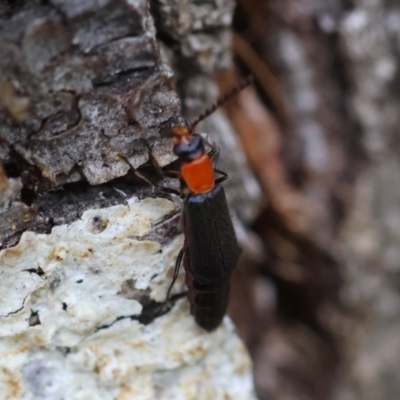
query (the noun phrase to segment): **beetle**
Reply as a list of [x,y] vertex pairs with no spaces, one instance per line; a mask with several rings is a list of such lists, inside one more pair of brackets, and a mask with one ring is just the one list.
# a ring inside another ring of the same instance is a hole
[[[184,236],[184,244],[178,255],[171,284],[168,289],[164,305],[168,302],[172,288],[177,278],[182,261],[186,273],[185,282],[188,289],[187,295],[190,305],[190,310],[197,324],[209,332],[215,330],[221,323],[228,306],[230,283],[230,276],[237,265],[241,250],[237,241],[224,190],[220,184],[228,178],[227,174],[214,168],[212,160],[218,153],[215,147],[207,154],[205,150],[205,140],[198,134],[193,132],[194,127],[201,121],[211,114],[220,106],[250,84],[254,79],[250,76],[210,108],[188,127],[183,124],[179,124],[172,128],[173,146],[173,151],[178,158],[180,166],[180,172],[170,171],[174,177],[180,179],[185,189],[182,193],[170,188],[160,188],[166,191],[180,196],[186,192],[182,213],[181,223]],[[143,175],[139,174],[126,158],[121,156],[139,177],[151,184]],[[154,164],[160,172],[161,168],[152,155],[151,149],[146,142]],[[215,172],[221,175],[218,179],[214,179]]]
[[[220,106],[248,86],[254,79],[250,76],[227,94],[203,114],[188,127],[180,124],[172,129],[173,141],[173,151],[178,158],[180,166],[180,178],[188,192],[184,202],[181,222],[184,235],[184,244],[177,258],[173,278],[167,293],[167,301],[178,274],[182,260],[186,274],[185,281],[188,291],[187,295],[190,305],[190,310],[197,324],[209,332],[215,329],[220,325],[228,307],[230,283],[230,277],[237,265],[241,250],[237,241],[224,190],[220,184],[228,178],[227,174],[214,168],[212,160],[217,155],[217,150],[214,146],[208,154],[205,150],[204,139],[198,134],[193,132],[194,127],[201,121],[211,114]],[[214,172],[218,173],[222,176],[214,180]]]
[[[180,126],[173,129],[174,141],[173,151],[178,156],[181,172],[181,177],[189,192],[184,202],[182,217],[182,227],[184,234],[184,245],[177,258],[173,279],[167,295],[167,300],[173,284],[176,278],[183,258],[183,263],[186,274],[185,282],[188,289],[188,297],[191,313],[198,325],[208,331],[216,329],[220,324],[226,312],[229,297],[230,277],[237,264],[241,250],[238,245],[228,207],[224,190],[219,184],[228,178],[227,174],[213,168],[212,159],[216,152],[215,148],[208,154],[206,153],[203,138],[188,128]],[[214,171],[222,174],[220,178],[214,180]]]

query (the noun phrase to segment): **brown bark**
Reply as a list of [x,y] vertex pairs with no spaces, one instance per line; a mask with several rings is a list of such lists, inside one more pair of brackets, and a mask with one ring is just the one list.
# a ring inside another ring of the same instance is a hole
[[[174,161],[171,137],[164,133],[180,118],[180,105],[185,116],[192,119],[217,99],[217,90],[213,76],[217,70],[231,67],[230,26],[233,3],[229,1],[205,2],[126,0],[82,1],[38,1],[0,2],[0,236],[1,246],[0,263],[1,377],[0,397],[11,398],[33,397],[54,398],[94,397],[107,399],[192,397],[199,387],[198,398],[254,398],[249,361],[244,348],[228,323],[224,323],[214,336],[197,327],[189,313],[181,275],[172,294],[181,293],[180,301],[174,298],[167,308],[164,302],[182,240],[179,218],[182,201],[134,176],[125,158],[155,184],[178,188],[178,183],[159,176],[155,167],[149,160],[149,149],[162,167]],[[229,125],[219,112],[207,122],[220,146],[231,176],[227,191],[234,215],[246,220],[254,219],[259,191]],[[253,190],[239,189],[245,179],[253,183]],[[199,388],[207,376],[215,377],[203,388]],[[246,231],[242,227],[242,242],[246,242]],[[230,385],[234,375],[239,384]]]
[[[253,355],[259,399],[393,399],[399,393],[397,375],[400,347],[398,337],[399,298],[397,281],[399,260],[398,203],[398,145],[399,107],[398,78],[400,17],[395,2],[386,1],[316,0],[240,0],[234,25],[239,34],[234,43],[242,72],[255,74],[257,92],[250,88],[225,107],[237,131],[264,192],[264,209],[254,228],[262,242],[243,231],[245,253],[232,295],[232,314]],[[175,78],[183,115],[193,120],[218,97],[212,74],[231,67],[230,48],[230,14],[234,6],[231,1],[199,2],[157,0],[150,4],[119,1],[98,3],[53,1],[47,2],[19,2],[14,5],[1,4],[0,38],[1,102],[0,155],[4,170],[0,172],[1,207],[0,228],[4,248],[16,243],[26,229],[49,233],[52,226],[75,220],[85,209],[123,203],[125,198],[112,188],[146,197],[154,193],[145,185],[118,180],[129,168],[118,156],[125,155],[136,168],[148,161],[144,138],[153,146],[156,157],[164,166],[172,160],[169,141],[160,140],[170,118],[178,115],[179,105],[173,82]],[[230,129],[217,114],[204,123],[204,128],[222,148],[221,167],[230,173],[227,189],[234,215],[247,222],[257,215],[259,191],[229,134]],[[219,83],[225,93],[236,81],[226,74]],[[48,192],[67,184],[62,192]],[[175,235],[176,224],[167,231]]]
[[255,275],[253,289],[263,287],[263,299],[271,298],[271,287],[266,278],[271,279],[277,294],[277,309],[255,302],[254,329],[243,328],[255,358],[256,378],[260,399],[392,399],[398,397],[398,371],[399,348],[397,337],[398,302],[399,296],[397,283],[399,237],[397,228],[398,188],[397,136],[399,112],[398,108],[399,16],[395,2],[346,1],[342,0],[322,1],[244,1],[239,1],[235,26],[250,47],[238,43],[237,51],[243,68],[255,72],[266,67],[269,80],[260,79],[260,92],[270,110],[266,112],[254,96],[243,94],[241,109],[231,106],[231,114],[242,136],[251,163],[267,195],[269,203],[256,226],[268,251],[268,258]]

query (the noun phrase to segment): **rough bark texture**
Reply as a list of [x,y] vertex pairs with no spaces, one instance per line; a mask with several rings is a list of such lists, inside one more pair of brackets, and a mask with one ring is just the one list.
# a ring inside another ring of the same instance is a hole
[[[3,11],[0,24],[1,34],[2,107],[1,120],[1,159],[7,175],[22,183],[24,191],[21,195],[21,187],[15,184],[15,190],[9,192],[7,201],[24,200],[23,193],[39,194],[45,190],[72,182],[87,181],[94,186],[126,174],[129,168],[125,162],[117,161],[121,155],[127,157],[135,168],[148,160],[148,152],[142,139],[152,140],[158,133],[160,124],[179,113],[179,101],[173,89],[173,74],[170,68],[161,61],[155,37],[155,30],[145,2],[119,2],[105,1],[100,6],[96,3],[30,2],[10,6]],[[24,217],[30,210],[25,206],[15,204],[8,209],[10,223],[2,223],[2,239],[35,225],[35,218]],[[171,160],[171,156],[162,159],[167,150],[154,148],[162,165]]]
[[[0,327],[0,398],[9,399],[140,399],[254,399],[249,358],[227,319],[215,333],[209,334],[195,325],[186,300],[176,298],[166,307],[162,305],[182,241],[179,219],[182,201],[133,176],[125,159],[136,169],[149,161],[148,144],[160,166],[173,162],[171,138],[162,134],[179,115],[180,101],[175,89],[176,79],[185,116],[198,116],[218,95],[212,76],[217,71],[231,66],[229,32],[233,5],[232,1],[200,2],[150,2],[139,0],[69,1],[56,0],[0,3],[0,194],[1,276]],[[232,201],[232,212],[244,220],[254,218],[260,190],[249,172],[231,127],[218,112],[207,124],[212,128],[224,127],[224,136],[219,139],[223,151],[232,151],[229,161],[233,177],[226,193]],[[255,185],[234,196],[246,176]],[[185,292],[181,275],[172,294]],[[157,180],[154,166],[148,165],[146,172],[151,179]],[[173,182],[164,179],[163,185],[174,186]]]
[[[231,0],[199,1],[176,0],[134,1],[68,1],[0,3],[0,158],[4,167],[0,172],[0,230],[2,237],[1,356],[4,398],[60,398],[62,392],[73,398],[105,398],[244,399],[253,397],[247,356],[227,321],[211,336],[199,331],[190,317],[186,300],[178,300],[167,310],[158,306],[168,285],[175,257],[182,243],[179,222],[180,201],[133,177],[121,156],[127,157],[135,167],[143,166],[149,158],[143,138],[149,142],[162,167],[172,162],[171,145],[162,135],[179,111],[191,121],[216,99],[217,90],[212,77],[216,71],[231,68],[231,16],[234,5]],[[254,226],[257,239],[241,223],[252,221],[259,211],[260,190],[247,168],[231,126],[218,111],[203,123],[203,128],[221,148],[221,169],[228,171],[227,195],[244,252],[241,269],[234,280],[230,311],[253,357],[259,400],[314,400],[397,399],[400,351],[399,328],[399,176],[398,131],[399,122],[400,8],[394,0],[239,0],[234,25],[239,34],[233,42],[243,72],[254,72],[260,101],[254,88],[242,93],[225,108],[264,190],[263,210]],[[225,92],[233,85],[228,75],[219,81]],[[183,276],[179,277],[174,295],[183,291]]]

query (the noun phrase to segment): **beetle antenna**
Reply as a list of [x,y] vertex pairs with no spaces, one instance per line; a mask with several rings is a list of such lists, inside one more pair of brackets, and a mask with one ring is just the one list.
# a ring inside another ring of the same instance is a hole
[[191,123],[190,128],[191,131],[202,121],[213,113],[221,106],[233,97],[239,93],[252,83],[254,79],[252,75],[247,76],[239,85],[235,87],[221,98],[214,104],[210,108],[205,110],[196,120]]

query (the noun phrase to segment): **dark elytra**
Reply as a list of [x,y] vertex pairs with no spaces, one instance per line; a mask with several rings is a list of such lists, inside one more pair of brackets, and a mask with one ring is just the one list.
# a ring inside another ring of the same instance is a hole
[[183,228],[185,236],[184,249],[184,266],[186,273],[186,284],[188,288],[188,297],[191,307],[191,311],[198,325],[208,331],[212,331],[219,326],[227,309],[229,294],[229,282],[231,274],[236,267],[241,250],[238,245],[228,208],[224,190],[221,185],[216,185],[213,190],[205,194],[195,195],[189,195],[185,202],[183,214]]

